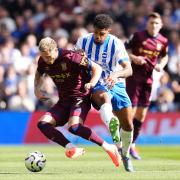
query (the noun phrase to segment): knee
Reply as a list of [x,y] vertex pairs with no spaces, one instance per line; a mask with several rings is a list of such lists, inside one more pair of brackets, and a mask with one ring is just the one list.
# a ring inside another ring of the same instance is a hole
[[111,103],[111,99],[109,98],[108,94],[104,92],[105,93],[99,93],[92,95],[92,101],[98,105],[99,107],[105,103]]
[[49,123],[44,121],[40,121],[37,123],[37,127],[41,130],[44,129],[49,125],[51,124]]
[[69,127],[69,132],[71,132],[71,133],[76,135],[78,132],[80,125],[81,124],[75,124]]
[[121,126],[123,130],[128,131],[132,131],[133,129],[133,125],[132,121],[126,121],[126,123],[125,124]]

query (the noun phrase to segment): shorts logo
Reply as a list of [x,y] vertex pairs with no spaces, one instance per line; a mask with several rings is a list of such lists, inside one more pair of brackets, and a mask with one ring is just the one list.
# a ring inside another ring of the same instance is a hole
[[67,69],[67,64],[65,63],[61,63],[61,65],[62,71],[68,70]]

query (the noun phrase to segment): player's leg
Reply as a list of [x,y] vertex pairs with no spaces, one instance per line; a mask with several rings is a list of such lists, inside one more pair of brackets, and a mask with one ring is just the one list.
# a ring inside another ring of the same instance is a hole
[[148,107],[137,107],[136,110],[136,112],[134,116],[133,122],[134,126],[134,130],[133,143],[135,143],[135,142],[138,137],[140,133],[140,131],[142,127],[142,125],[145,119],[148,109]]
[[112,108],[111,99],[108,94],[106,88],[105,90],[104,86],[98,85],[93,89],[92,96],[92,101],[99,107],[101,108],[99,110],[101,118],[108,128],[111,134],[112,138],[115,143],[119,142],[120,138],[119,131],[119,122],[117,118],[114,115],[112,111]]
[[135,147],[135,143],[139,135],[144,121],[148,110],[148,108],[150,104],[149,97],[150,99],[151,89],[151,85],[149,84],[141,84],[141,86],[140,88],[138,84],[138,90],[136,94],[136,98],[139,100],[133,103],[135,104],[132,105],[136,106],[133,120],[134,128],[134,133],[132,146],[130,150],[130,153],[133,158],[137,160],[140,160],[141,158],[136,148]]
[[137,107],[136,110],[133,120],[134,130],[133,141],[131,146],[130,153],[133,158],[137,160],[140,160],[141,158],[138,152],[138,151],[135,146],[135,143],[139,135],[144,121],[147,113],[148,109],[147,107]]
[[69,120],[69,131],[75,135],[77,135],[85,139],[97,144],[98,145],[103,147],[103,148],[108,154],[112,160],[115,165],[116,166],[117,166],[118,168],[120,159],[118,151],[115,145],[111,145],[106,142],[93,131],[90,128],[83,125],[79,122],[81,121],[79,117],[77,116],[71,116]]
[[132,143],[133,133],[133,125],[131,115],[131,107],[126,107],[128,108],[124,108],[118,111],[114,111],[115,115],[120,119],[121,128],[120,130],[121,144],[121,148],[119,148],[119,151],[121,155],[125,169],[125,170],[129,172],[133,172],[133,166],[131,161],[129,157],[130,148]]
[[68,122],[69,130],[70,132],[83,138],[97,144],[98,145],[103,147],[103,148],[108,154],[111,158],[115,166],[119,166],[120,157],[119,156],[116,146],[112,145],[111,145],[106,142],[93,131],[88,127],[83,125],[83,123],[85,119],[90,108],[90,106],[85,103],[81,102],[83,103],[79,104],[79,107],[73,106],[72,105],[71,111],[71,115]]
[[132,109],[130,100],[127,94],[124,86],[120,84],[116,84],[111,91],[115,92],[113,93],[112,102],[114,113],[118,118],[120,122],[121,127],[120,131],[121,143],[122,144],[121,148],[119,148],[120,153],[122,157],[123,163],[126,171],[131,172],[133,171],[133,168],[132,163],[129,157],[130,146],[131,146],[133,136],[133,132],[132,113]]
[[[72,158],[77,157],[83,154],[84,153],[84,149],[82,148],[78,148],[73,145],[60,131],[56,129],[57,122],[59,122],[60,125],[64,125],[67,121],[64,119],[62,120],[60,120],[60,114],[62,114],[64,118],[66,118],[66,112],[65,110],[61,111],[61,109],[59,105],[57,104],[53,107],[39,119],[39,121],[37,125],[40,131],[49,139],[65,148],[66,148],[66,153],[68,150],[71,154],[71,156],[67,156]],[[73,152],[73,153],[71,152],[72,150]],[[64,113],[61,113],[62,112]]]

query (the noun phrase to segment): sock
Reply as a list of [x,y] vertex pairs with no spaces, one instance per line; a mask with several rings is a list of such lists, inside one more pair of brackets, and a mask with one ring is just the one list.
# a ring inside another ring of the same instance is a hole
[[37,125],[40,130],[46,137],[54,142],[55,142],[60,145],[64,147],[69,143],[71,142],[67,139],[66,139],[64,135],[59,131],[51,124],[44,121],[39,121]]
[[114,114],[112,112],[112,105],[108,103],[104,103],[101,107],[99,111],[100,113],[101,118],[108,128],[109,128],[109,124],[110,120],[114,117]]
[[75,124],[73,125],[69,128],[69,130],[70,132],[83,138],[97,144],[97,145],[102,146],[102,145],[104,141],[105,140],[103,140],[93,131],[89,128],[80,124]]
[[102,145],[102,146],[104,150],[108,150],[109,146],[109,145],[105,140]]
[[115,144],[118,149],[121,149],[122,147],[122,141],[120,140],[121,141]]
[[133,131],[125,131],[121,128],[120,132],[121,136],[122,144],[122,152],[123,156],[129,157],[129,152],[132,141],[133,135]]
[[135,142],[138,137],[140,133],[141,128],[143,123],[141,122],[135,118],[133,120],[134,129],[133,142],[134,144]]

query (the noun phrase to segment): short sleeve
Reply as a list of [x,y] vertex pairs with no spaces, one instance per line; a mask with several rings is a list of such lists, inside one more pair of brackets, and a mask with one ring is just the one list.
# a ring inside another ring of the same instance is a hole
[[77,50],[82,49],[82,44],[83,38],[78,38],[78,39],[74,47],[74,50]]
[[116,62],[120,63],[124,61],[129,61],[129,57],[124,45],[122,42],[122,41],[119,40],[116,45],[116,47],[115,58]]
[[160,54],[161,57],[163,57],[167,55],[168,53],[168,44],[166,43],[163,48]]
[[65,61],[70,61],[81,66],[85,66],[88,67],[89,61],[87,58],[86,54],[81,48],[80,50],[72,51],[68,50],[64,51],[63,58],[67,60]]

